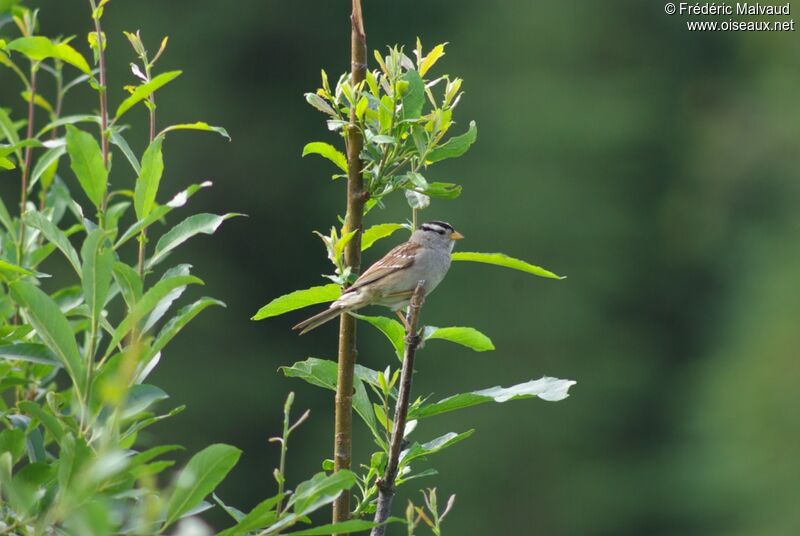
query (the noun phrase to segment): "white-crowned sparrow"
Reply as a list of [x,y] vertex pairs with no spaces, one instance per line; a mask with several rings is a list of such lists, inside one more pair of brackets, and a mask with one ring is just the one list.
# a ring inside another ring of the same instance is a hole
[[423,224],[413,233],[408,241],[392,249],[381,259],[368,268],[351,286],[344,290],[340,298],[333,302],[328,309],[298,324],[293,328],[303,334],[329,321],[343,313],[357,310],[368,305],[384,305],[396,312],[407,305],[419,281],[425,281],[425,295],[430,294],[446,275],[451,263],[451,254],[456,240],[464,238],[449,224],[442,221],[432,221]]

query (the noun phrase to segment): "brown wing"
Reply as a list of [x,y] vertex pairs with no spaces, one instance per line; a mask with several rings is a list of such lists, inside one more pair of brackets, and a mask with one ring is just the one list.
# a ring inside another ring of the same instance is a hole
[[416,251],[419,246],[411,242],[407,242],[397,246],[391,250],[382,258],[369,267],[345,292],[349,292],[355,290],[398,271],[409,267],[413,264]]

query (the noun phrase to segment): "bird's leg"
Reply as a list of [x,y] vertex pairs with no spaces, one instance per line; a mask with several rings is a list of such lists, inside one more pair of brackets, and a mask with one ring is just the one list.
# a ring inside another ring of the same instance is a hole
[[408,333],[409,329],[406,319],[402,312],[399,310],[394,311],[402,323],[407,333]]

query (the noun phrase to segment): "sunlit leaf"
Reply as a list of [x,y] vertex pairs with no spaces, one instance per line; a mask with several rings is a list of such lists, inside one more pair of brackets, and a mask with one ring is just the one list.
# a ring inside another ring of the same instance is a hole
[[348,169],[346,156],[330,144],[322,142],[312,142],[305,145],[303,149],[302,156],[305,156],[309,154],[317,154],[329,160],[342,170],[343,172],[347,173]]
[[435,46],[421,61],[419,69],[420,75],[424,76],[427,72],[441,57],[445,55],[444,48],[447,43],[443,43]]
[[537,276],[556,279],[564,279],[565,277],[558,275],[543,268],[509,256],[502,253],[455,252],[451,254],[452,261],[468,261],[489,264],[513,269],[525,272]]
[[275,299],[264,306],[252,317],[252,320],[259,320],[280,315],[295,310],[321,303],[331,302],[339,298],[341,294],[341,288],[336,284],[332,283],[325,285],[312,287],[307,289],[295,291]]
[[424,83],[419,73],[415,70],[409,70],[403,75],[402,79],[408,82],[408,88],[402,98],[403,119],[415,119],[420,118],[425,101],[425,90]]
[[194,130],[212,132],[216,133],[224,137],[230,141],[231,138],[226,129],[222,127],[209,125],[207,122],[195,122],[193,123],[187,123],[171,125],[162,130],[160,134],[164,136],[167,132],[182,130]]
[[398,358],[402,361],[405,344],[404,340],[405,336],[405,328],[401,323],[393,319],[381,316],[369,316],[351,313],[355,317],[372,325],[385,335],[392,345]]
[[433,454],[442,450],[471,436],[475,430],[470,430],[466,432],[458,434],[451,432],[430,441],[422,444],[415,442],[409,447],[401,453],[400,458],[401,463],[406,464],[415,459]]
[[440,339],[456,343],[479,352],[494,350],[495,348],[490,338],[474,328],[468,327],[449,327],[439,328],[431,326],[426,326],[423,335],[424,340],[435,339]]
[[392,235],[397,230],[405,228],[405,225],[394,223],[385,223],[371,226],[363,232],[361,240],[362,251],[364,251],[371,247],[374,243],[381,239]]
[[477,139],[477,128],[475,122],[471,121],[467,132],[461,135],[455,136],[451,138],[443,144],[436,147],[427,154],[426,160],[431,163],[436,162],[450,158],[458,157],[464,154]]
[[322,525],[312,528],[288,533],[287,536],[316,536],[334,534],[345,534],[368,530],[379,525],[397,522],[403,522],[401,518],[391,517],[383,523],[376,523],[372,521],[355,519],[341,522]]
[[410,410],[409,417],[416,419],[428,417],[488,402],[495,402],[502,403],[510,400],[514,400],[537,397],[547,401],[560,401],[567,397],[570,387],[575,385],[575,381],[565,380],[549,377],[543,377],[538,380],[533,380],[506,388],[496,387],[452,396],[435,403],[425,404],[418,408]]
[[121,117],[136,104],[147,98],[156,91],[182,74],[182,71],[170,71],[155,76],[151,81],[136,87],[132,94],[123,101],[117,109],[115,116],[115,121]]

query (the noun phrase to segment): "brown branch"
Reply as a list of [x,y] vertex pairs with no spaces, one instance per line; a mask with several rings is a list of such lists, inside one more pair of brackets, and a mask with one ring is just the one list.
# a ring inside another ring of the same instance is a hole
[[[350,469],[352,452],[352,397],[354,382],[354,369],[357,356],[356,331],[356,320],[352,317],[344,313],[340,319],[337,386],[335,405],[334,470]],[[360,154],[363,147],[362,135],[356,124],[357,119],[354,105],[350,111],[350,124],[347,131],[347,155],[348,165],[347,210],[343,232],[358,231],[347,245],[344,252],[345,265],[351,268],[353,274],[359,273],[361,261],[361,236],[364,208],[367,196],[364,190],[362,165]],[[367,55],[366,40],[360,0],[352,0],[351,29],[351,82],[355,87],[365,79]],[[333,504],[333,522],[346,521],[350,516],[350,492],[344,491]]]
[[370,536],[384,536],[386,528],[385,523],[390,514],[392,501],[395,494],[395,485],[399,464],[399,459],[404,441],[404,432],[406,427],[415,356],[421,338],[417,328],[419,313],[425,299],[424,282],[420,280],[412,296],[406,318],[407,329],[405,350],[398,395],[396,404],[392,435],[389,450],[389,456],[383,477],[377,482],[378,492],[377,507],[373,522],[382,524],[373,528]]

